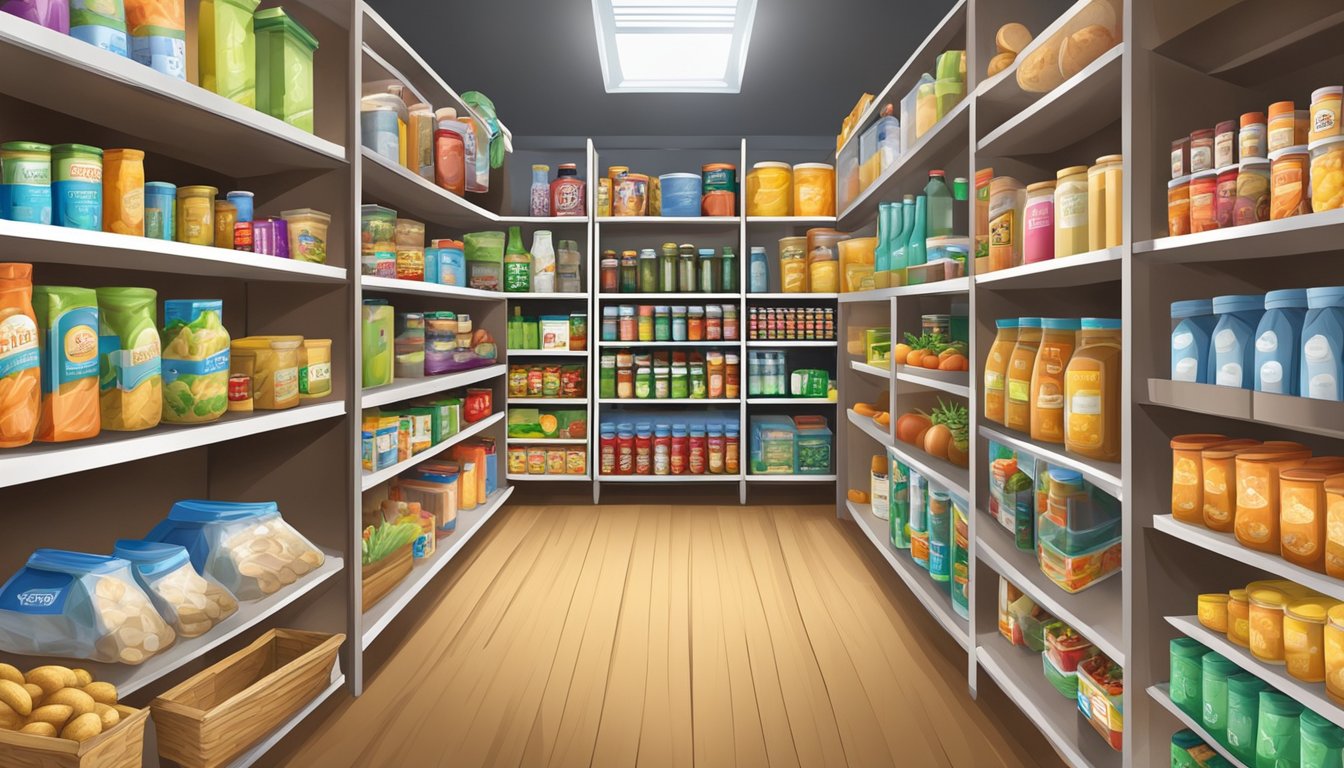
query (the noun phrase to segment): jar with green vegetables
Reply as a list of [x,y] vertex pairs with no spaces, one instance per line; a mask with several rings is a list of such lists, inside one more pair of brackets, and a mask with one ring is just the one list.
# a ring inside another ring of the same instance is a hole
[[690,390],[689,386],[687,366],[683,363],[675,363],[671,366],[670,375],[670,384],[669,391],[672,399],[688,399]]
[[640,252],[638,261],[639,279],[639,291],[646,292],[657,292],[659,285],[659,271],[658,256],[654,249],[644,249]]

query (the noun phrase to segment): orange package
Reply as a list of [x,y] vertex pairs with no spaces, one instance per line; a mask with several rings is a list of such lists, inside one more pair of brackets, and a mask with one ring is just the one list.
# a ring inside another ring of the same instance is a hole
[[42,395],[36,439],[45,442],[61,442],[95,437],[100,432],[98,329],[97,295],[91,288],[39,286],[33,290],[33,306],[37,319],[42,377]]
[[103,156],[103,231],[136,236],[144,236],[144,152],[136,149],[106,149]]
[[0,263],[0,448],[17,447],[32,443],[36,429],[40,404],[40,360],[37,323],[32,304],[31,264]]

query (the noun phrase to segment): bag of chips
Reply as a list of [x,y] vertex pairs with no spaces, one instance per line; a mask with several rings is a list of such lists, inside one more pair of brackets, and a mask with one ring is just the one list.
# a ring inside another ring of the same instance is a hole
[[96,291],[99,311],[100,387],[101,426],[104,430],[133,431],[152,428],[160,423],[162,407],[161,347],[156,322],[156,291],[146,288],[100,288]]

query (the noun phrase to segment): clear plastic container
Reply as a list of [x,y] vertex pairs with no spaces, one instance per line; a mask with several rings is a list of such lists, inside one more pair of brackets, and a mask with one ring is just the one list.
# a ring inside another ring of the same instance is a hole
[[1319,683],[1325,681],[1324,632],[1328,611],[1340,603],[1332,599],[1321,597],[1308,597],[1289,601],[1284,607],[1284,658],[1287,672],[1295,678],[1307,683]]
[[1310,166],[1311,204],[1313,212],[1320,212],[1344,207],[1344,136],[1336,135],[1329,138],[1323,138],[1310,145]]
[[257,109],[310,133],[314,131],[314,55],[319,43],[308,30],[286,14],[284,8],[269,8],[255,14]]
[[[1118,503],[1110,496],[1094,489],[1088,494],[1072,494],[1062,504],[1050,503],[1045,514],[1038,516],[1038,555],[1042,571],[1066,592],[1075,593],[1092,586],[1118,571],[1121,565],[1121,517]],[[1081,476],[1069,470],[1051,469],[1051,484],[1071,479],[1081,484]]]
[[801,217],[826,217],[836,215],[836,170],[832,165],[821,163],[805,163],[793,165],[793,215]]
[[253,16],[260,0],[201,0],[198,24],[198,67],[201,87],[248,107],[255,108],[257,104],[256,81],[256,42],[253,23]]
[[309,208],[282,211],[281,217],[286,221],[290,246],[290,256],[293,260],[315,263],[326,263],[327,255],[327,238],[331,218],[329,214]]
[[361,144],[393,165],[399,165],[402,151],[400,141],[400,116],[408,111],[402,99],[390,94],[382,93],[368,95],[361,98],[360,107]]
[[1122,327],[1120,319],[1102,318],[1082,318],[1079,336],[1079,345],[1069,363],[1065,376],[1065,449],[1071,452],[1100,461],[1114,462],[1120,460],[1121,444],[1120,424],[1121,404]]
[[990,187],[989,220],[989,255],[991,272],[1020,265],[1023,258],[1023,223],[1027,194],[1023,185],[1013,177],[997,177],[992,180]]
[[1054,190],[1054,205],[1053,209],[1054,241],[1053,254],[1056,259],[1086,252],[1088,248],[1088,222],[1089,208],[1087,167],[1079,165],[1058,170]]

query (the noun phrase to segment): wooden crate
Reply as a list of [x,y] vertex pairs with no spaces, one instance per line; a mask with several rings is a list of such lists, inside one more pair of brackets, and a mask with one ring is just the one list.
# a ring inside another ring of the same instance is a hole
[[155,699],[150,706],[156,727],[160,755],[188,768],[213,768],[224,765],[286,721],[329,686],[334,662],[346,636],[275,628],[245,648],[196,675]]
[[362,609],[366,612],[378,602],[384,598],[403,580],[411,573],[414,563],[413,544],[407,544],[379,562],[364,567],[362,574]]
[[144,733],[149,710],[117,706],[122,718],[120,722],[110,730],[94,738],[81,743],[68,740],[0,730],[0,766],[7,768],[138,768],[142,765]]

